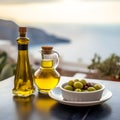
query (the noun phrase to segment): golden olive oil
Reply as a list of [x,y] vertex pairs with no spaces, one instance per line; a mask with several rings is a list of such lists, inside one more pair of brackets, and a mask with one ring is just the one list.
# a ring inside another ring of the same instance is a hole
[[59,73],[53,68],[53,60],[49,59],[45,59],[41,61],[41,65],[40,69],[38,69],[35,73],[34,77],[35,83],[36,84],[38,88],[41,93],[47,93],[57,85],[59,81],[60,77]]
[[26,29],[25,27],[21,27],[19,28],[20,36],[17,40],[18,46],[18,58],[17,63],[16,72],[14,80],[14,87],[12,91],[14,95],[15,94],[17,96],[21,96],[25,97],[31,95],[34,91],[35,90],[33,84],[33,78],[29,62],[28,53],[28,46],[29,40],[26,36]]

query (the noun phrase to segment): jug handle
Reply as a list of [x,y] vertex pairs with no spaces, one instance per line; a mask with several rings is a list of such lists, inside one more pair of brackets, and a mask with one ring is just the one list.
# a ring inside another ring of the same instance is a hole
[[57,56],[58,56],[56,65],[54,67],[56,68],[58,66],[59,62],[60,55],[57,51],[53,50],[53,53],[57,54]]

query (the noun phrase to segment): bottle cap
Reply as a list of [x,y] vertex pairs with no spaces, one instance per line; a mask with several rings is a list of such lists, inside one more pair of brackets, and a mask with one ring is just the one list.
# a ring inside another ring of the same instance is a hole
[[20,33],[24,33],[27,32],[27,28],[25,27],[19,27],[19,31]]
[[51,46],[42,46],[41,49],[42,47],[42,52],[45,54],[51,54],[53,47]]

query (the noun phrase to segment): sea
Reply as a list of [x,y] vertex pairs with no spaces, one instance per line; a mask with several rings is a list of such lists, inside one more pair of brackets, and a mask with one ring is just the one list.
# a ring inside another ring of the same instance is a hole
[[[47,34],[56,35],[57,37],[66,38],[70,40],[70,43],[65,43],[51,44],[54,48],[54,50],[58,51],[62,60],[66,62],[82,63],[89,64],[91,63],[91,61],[95,54],[97,54],[101,56],[102,60],[106,59],[108,57],[112,54],[114,53],[119,56],[120,56],[120,25],[90,25],[72,24],[38,24],[33,26],[44,30]],[[41,58],[40,57],[40,47],[43,45],[36,45],[31,47],[30,46],[30,51],[34,56],[37,59]]]

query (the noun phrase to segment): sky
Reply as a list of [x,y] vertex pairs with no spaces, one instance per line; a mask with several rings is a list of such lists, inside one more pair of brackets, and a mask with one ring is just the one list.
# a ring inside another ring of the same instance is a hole
[[43,23],[71,23],[90,24],[120,24],[120,1],[118,0],[0,0],[0,18],[3,19],[12,20],[16,22],[17,24],[21,25],[26,24],[31,25]]

